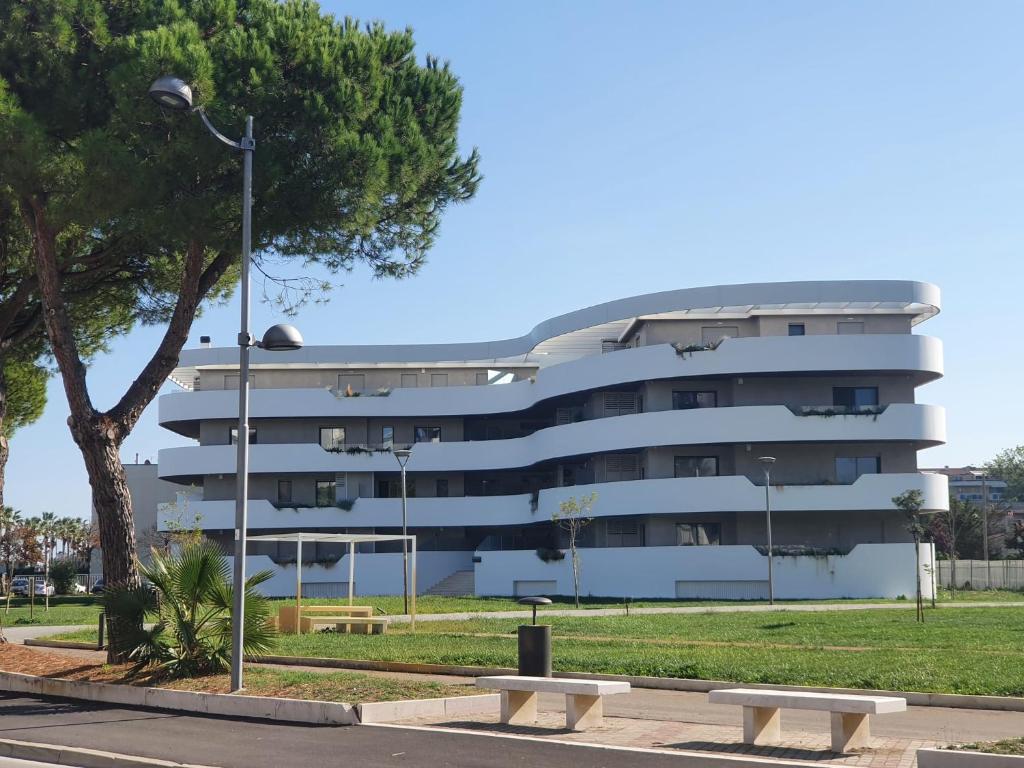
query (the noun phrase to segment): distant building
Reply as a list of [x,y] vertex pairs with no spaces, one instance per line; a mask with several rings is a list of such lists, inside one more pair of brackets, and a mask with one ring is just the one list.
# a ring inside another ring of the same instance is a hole
[[987,501],[993,511],[997,508],[1006,512],[1008,516],[1014,519],[1024,519],[1024,502],[1005,500],[1007,483],[1001,479],[987,475],[983,477],[975,474],[985,472],[984,468],[969,465],[962,467],[925,468],[920,471],[945,475],[948,479],[950,498],[971,503],[980,508]]

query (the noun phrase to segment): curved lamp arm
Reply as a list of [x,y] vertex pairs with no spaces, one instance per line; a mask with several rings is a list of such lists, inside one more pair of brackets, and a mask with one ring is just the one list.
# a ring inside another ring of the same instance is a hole
[[212,135],[220,141],[230,147],[241,150],[255,150],[255,140],[250,138],[244,138],[239,141],[232,140],[220,132],[212,123],[202,107],[196,107],[193,111],[198,113],[204,124]]

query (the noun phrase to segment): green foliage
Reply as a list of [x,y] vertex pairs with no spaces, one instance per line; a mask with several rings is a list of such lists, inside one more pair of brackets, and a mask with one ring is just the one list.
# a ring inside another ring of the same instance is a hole
[[33,423],[41,417],[46,404],[46,390],[50,372],[44,367],[34,362],[15,359],[5,359],[2,363],[4,367],[4,377],[7,383],[7,412],[2,425],[3,436],[9,438],[20,428]]
[[73,587],[76,582],[76,576],[78,572],[78,564],[73,560],[69,558],[59,558],[50,565],[49,574],[54,587],[55,594],[65,595],[72,593]]
[[[227,560],[214,543],[203,541],[187,544],[178,555],[169,556],[153,551],[151,565],[140,565],[140,574],[153,585],[108,588],[101,599],[108,614],[129,629],[117,635],[118,651],[134,662],[136,671],[152,666],[169,677],[186,677],[223,671],[229,668],[231,647],[231,617],[233,593]],[[275,634],[270,618],[270,603],[254,588],[271,577],[270,571],[261,571],[246,580],[245,591],[244,653],[248,656],[262,655],[270,650]],[[150,630],[143,627],[146,620],[155,622]]]
[[995,458],[986,464],[985,468],[990,477],[1002,479],[1008,484],[1004,494],[1004,500],[1024,501],[1024,445],[1019,445],[1013,448],[1006,449],[997,454]]

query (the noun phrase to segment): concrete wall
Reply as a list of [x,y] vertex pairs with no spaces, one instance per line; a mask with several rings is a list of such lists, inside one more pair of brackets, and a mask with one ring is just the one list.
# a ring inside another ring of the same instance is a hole
[[[656,547],[581,550],[581,593],[585,595],[627,598],[676,598],[678,581],[690,586],[705,584],[704,597],[720,596],[729,583],[763,585],[767,578],[767,559],[750,546]],[[774,562],[775,597],[789,599],[861,598],[911,596],[916,593],[913,544],[859,544],[848,555],[823,557],[775,557]],[[547,594],[570,595],[573,591],[570,558],[548,564],[540,560],[534,551],[478,552],[481,561],[474,566],[477,595],[515,595],[517,581],[539,583],[549,587]],[[921,545],[923,570],[930,566],[930,545]],[[921,582],[929,598],[931,579],[926,570]]]
[[158,478],[158,465],[150,463],[137,464],[125,464],[124,469],[132,505],[138,555],[143,562],[148,562],[150,547],[163,545],[163,539],[158,533],[158,507],[165,507],[160,517],[166,530],[167,523],[177,523],[188,528],[195,516],[189,514],[189,500],[200,495],[198,488],[190,491],[187,487]]

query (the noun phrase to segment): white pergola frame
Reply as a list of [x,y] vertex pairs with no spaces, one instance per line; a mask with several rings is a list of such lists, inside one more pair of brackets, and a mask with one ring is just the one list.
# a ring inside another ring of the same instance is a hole
[[[411,546],[409,589],[410,597],[410,628],[415,630],[416,606],[416,598],[417,548],[415,535],[355,534],[341,534],[301,532],[255,535],[247,537],[248,541],[291,542],[296,543],[296,611],[301,612],[302,564],[302,543],[337,543],[348,544],[349,560],[348,598],[349,605],[353,605],[354,597],[354,575],[356,551],[356,545],[363,542],[408,541]],[[301,633],[301,623],[296,621],[297,628]]]

